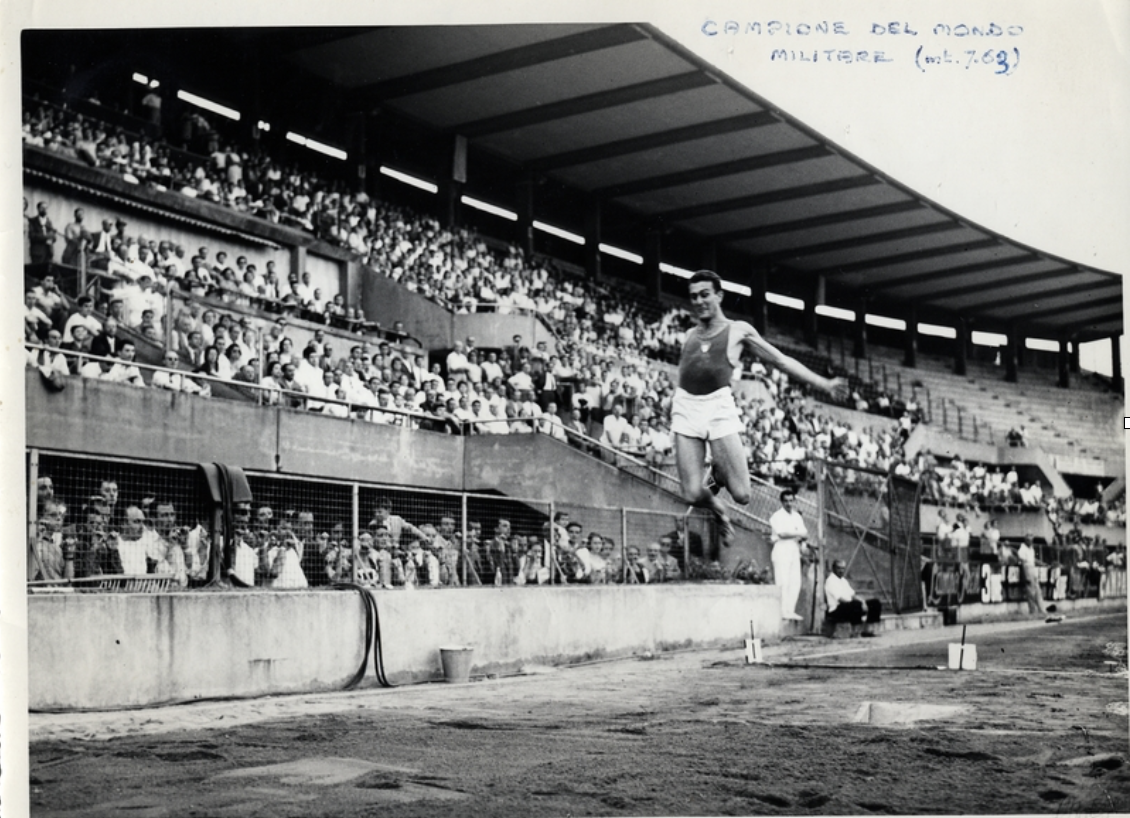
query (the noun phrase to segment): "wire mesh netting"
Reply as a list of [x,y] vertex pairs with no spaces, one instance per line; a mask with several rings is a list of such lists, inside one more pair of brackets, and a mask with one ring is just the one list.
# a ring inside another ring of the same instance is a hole
[[168,578],[168,586],[187,587],[205,583],[210,563],[212,526],[209,507],[203,500],[198,477],[193,467],[145,464],[42,454],[30,464],[36,492],[29,500],[28,580],[34,582],[57,582],[63,580],[86,580],[98,577],[152,575]]

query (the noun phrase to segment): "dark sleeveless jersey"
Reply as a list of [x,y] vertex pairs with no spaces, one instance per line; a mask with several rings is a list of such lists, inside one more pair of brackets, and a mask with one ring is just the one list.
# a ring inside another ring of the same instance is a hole
[[678,379],[678,386],[689,394],[696,395],[705,395],[730,385],[734,369],[728,358],[731,323],[707,341],[701,340],[701,328],[697,326],[689,331],[680,356]]

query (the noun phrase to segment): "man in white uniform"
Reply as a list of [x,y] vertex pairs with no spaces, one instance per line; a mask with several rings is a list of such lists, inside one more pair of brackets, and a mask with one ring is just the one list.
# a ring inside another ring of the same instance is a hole
[[807,530],[800,513],[795,510],[795,492],[787,488],[780,496],[782,507],[770,517],[774,582],[781,588],[781,603],[782,619],[798,621],[803,619],[795,611],[801,588],[801,549],[807,550]]

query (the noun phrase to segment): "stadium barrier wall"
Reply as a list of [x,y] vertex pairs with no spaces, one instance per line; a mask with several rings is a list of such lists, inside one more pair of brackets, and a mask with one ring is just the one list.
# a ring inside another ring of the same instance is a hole
[[48,392],[37,370],[25,370],[27,445],[34,448],[186,463],[223,462],[250,470],[274,471],[348,479],[371,479],[434,488],[501,491],[506,494],[585,505],[629,506],[682,514],[687,508],[676,495],[541,435],[459,437],[268,407],[72,377],[61,392]]
[[361,278],[361,304],[366,316],[390,329],[396,321],[410,317],[408,330],[425,348],[443,350],[452,348],[455,341],[473,337],[478,349],[502,348],[512,345],[514,335],[522,335],[524,345],[533,350],[538,342],[545,342],[550,353],[556,353],[556,339],[544,322],[537,316],[529,314],[478,313],[455,315],[424,296],[410,291],[393,279],[371,272],[364,272]]
[[[921,507],[921,533],[926,534],[935,534],[938,524],[938,511],[945,510],[952,523],[959,512],[967,517],[971,536],[980,536],[990,517],[996,520],[1003,540],[1020,541],[1026,534],[1051,543],[1054,536],[1054,529],[1044,510],[994,511],[956,509],[924,504]],[[1085,537],[1101,537],[1108,543],[1125,545],[1126,540],[1126,528],[1092,524],[1080,524],[1079,528]],[[1070,530],[1072,524],[1065,524],[1064,531]]]
[[1071,490],[1057,468],[1052,457],[1042,450],[1034,447],[1019,447],[997,446],[958,439],[936,427],[925,424],[919,424],[908,439],[905,449],[908,457],[915,457],[920,451],[928,450],[935,454],[947,457],[959,455],[967,462],[971,461],[1004,466],[1010,465],[1035,467],[1040,470],[1045,486],[1049,486],[1056,497],[1071,495]]
[[[339,690],[359,667],[363,656],[364,612],[356,592],[247,592],[222,594],[76,594],[29,597],[29,706],[31,710],[115,708],[228,696],[246,696]],[[442,679],[439,647],[455,644],[474,647],[473,674],[510,673],[530,664],[556,665],[689,647],[739,647],[752,622],[759,638],[780,637],[779,590],[773,585],[710,585],[664,586],[446,589],[442,592],[374,592],[380,616],[384,665],[390,681],[399,684]],[[371,669],[364,685],[377,684]]]

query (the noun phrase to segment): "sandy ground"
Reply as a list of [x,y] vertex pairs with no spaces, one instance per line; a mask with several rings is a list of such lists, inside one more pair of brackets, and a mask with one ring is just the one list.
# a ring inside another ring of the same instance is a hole
[[1127,718],[1126,611],[1053,623],[1032,622],[969,626],[967,640],[978,647],[976,671],[939,670],[961,629],[894,632],[872,640],[799,639],[767,647],[765,666],[747,666],[739,650],[689,652],[561,669],[527,668],[527,675],[455,685],[440,684],[95,714],[31,714],[31,802],[33,815],[227,816],[658,815],[739,814],[923,814],[1130,812],[1130,729]]

